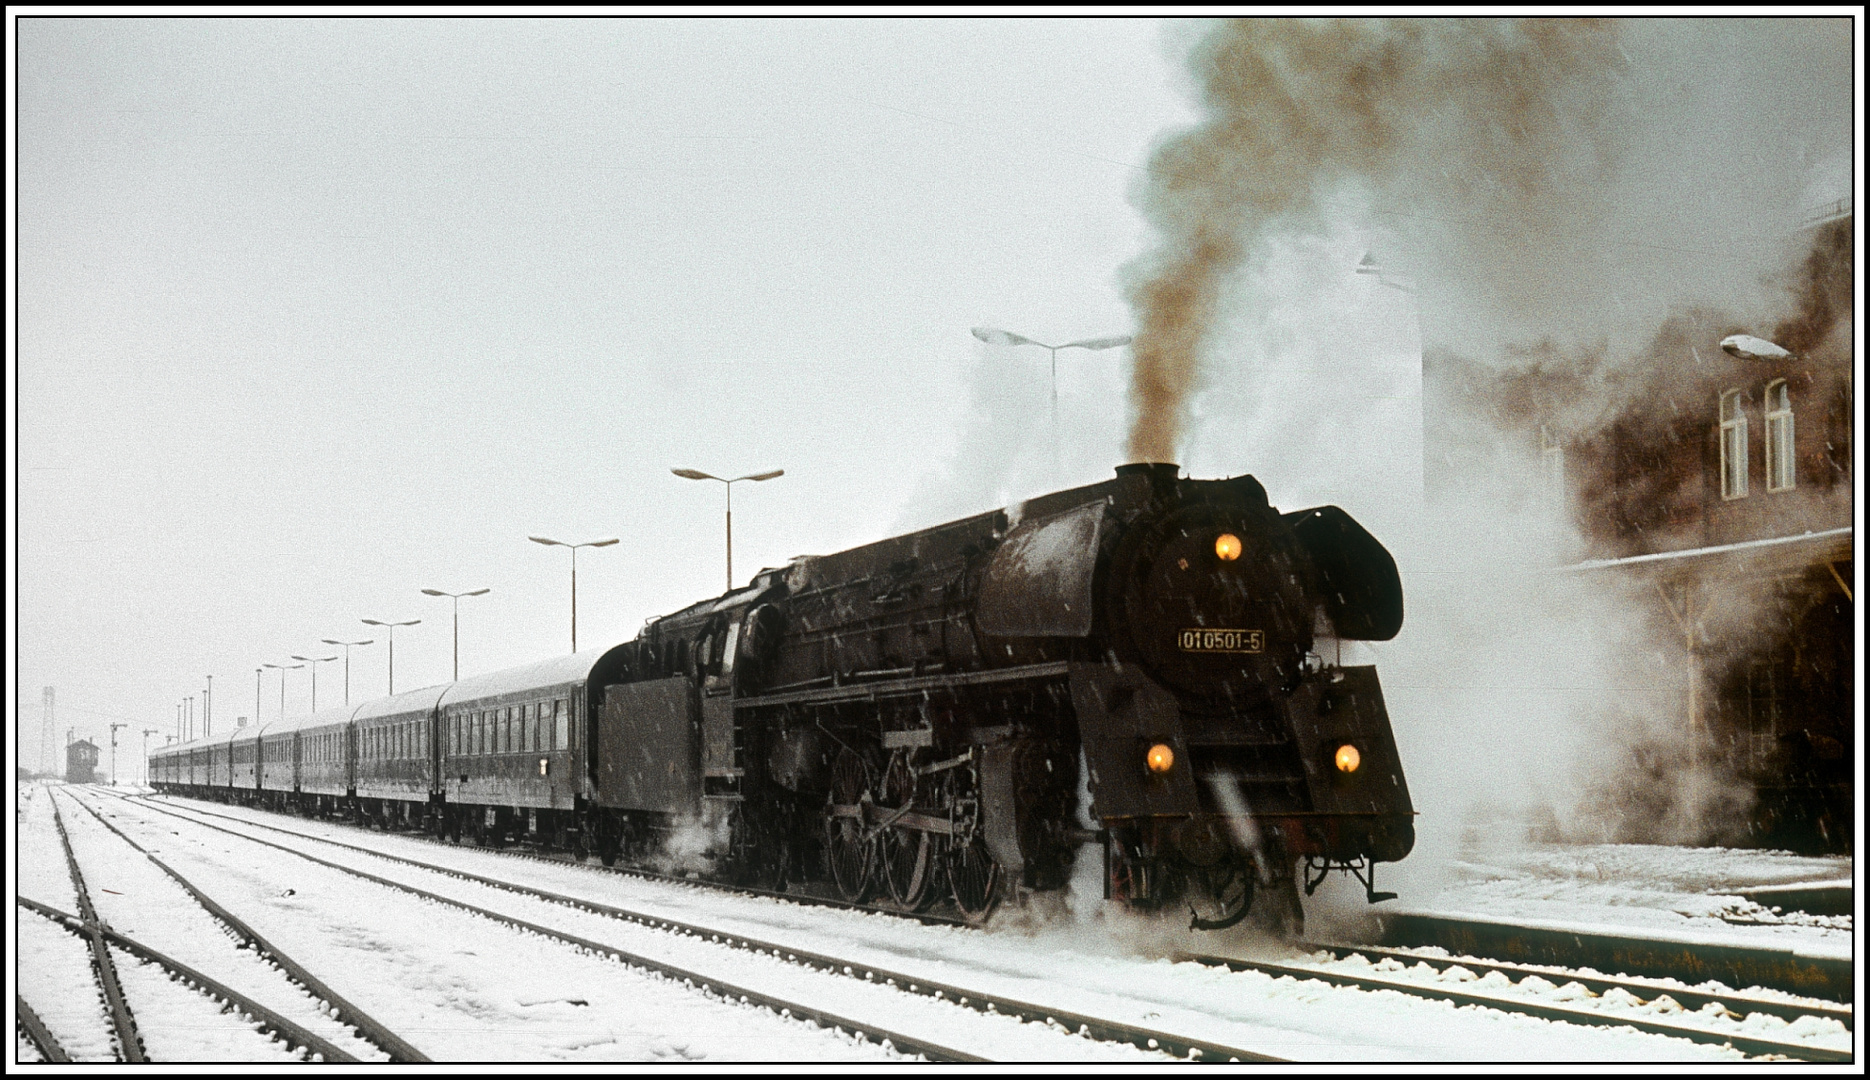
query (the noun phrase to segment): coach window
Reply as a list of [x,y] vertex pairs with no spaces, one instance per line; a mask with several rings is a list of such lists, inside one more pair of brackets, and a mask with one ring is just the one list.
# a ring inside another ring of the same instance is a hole
[[1748,439],[1744,391],[1736,389],[1723,393],[1720,398],[1720,442],[1722,497],[1727,500],[1742,498],[1748,494],[1748,455],[1747,451]]
[[538,707],[536,703],[527,703],[521,707],[522,718],[521,741],[521,750],[528,753],[533,752],[537,749],[537,731]]
[[1771,382],[1766,388],[1764,402],[1766,433],[1765,441],[1768,492],[1786,491],[1795,488],[1795,461],[1794,420],[1790,402],[1788,383],[1784,379]]
[[556,747],[560,750],[568,750],[569,736],[569,719],[566,703],[563,699],[553,701],[556,735]]

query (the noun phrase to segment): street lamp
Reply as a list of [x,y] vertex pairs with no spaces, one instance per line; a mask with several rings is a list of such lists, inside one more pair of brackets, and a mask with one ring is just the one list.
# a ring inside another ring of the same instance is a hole
[[784,469],[739,477],[731,480],[718,477],[694,469],[672,468],[671,472],[679,477],[696,480],[717,480],[727,486],[726,519],[726,552],[727,590],[731,591],[733,587],[731,527],[731,483],[746,481],[761,482],[784,475]]
[[572,549],[571,580],[571,626],[572,652],[576,654],[576,631],[577,627],[576,608],[576,550],[581,547],[603,547],[613,545],[620,541],[616,538],[610,538],[578,544],[570,544],[539,536],[528,536],[532,542],[550,546],[562,546]]
[[490,589],[485,588],[473,591],[460,593],[450,593],[438,590],[424,588],[420,591],[425,595],[436,596],[444,596],[452,598],[454,602],[454,680],[459,681],[458,648],[458,599],[465,596],[469,597],[483,595],[489,593]]
[[[291,659],[304,661],[311,665],[312,684],[311,711],[316,714],[316,667],[318,663],[337,661],[337,656],[318,658],[303,656],[294,654]],[[258,719],[256,714],[256,724]]]
[[389,692],[393,697],[394,691],[394,670],[393,666],[394,644],[393,632],[395,627],[420,624],[420,619],[401,622],[386,622],[367,619],[362,619],[363,624],[387,628],[388,647]]
[[1058,425],[1058,402],[1056,372],[1056,359],[1058,351],[1075,347],[1094,352],[1130,344],[1133,340],[1129,335],[1076,341],[1054,346],[1002,330],[985,327],[975,327],[970,331],[974,337],[988,344],[1006,346],[1031,345],[1047,349],[1051,355],[1051,420],[1055,479],[1059,470]]
[[[266,662],[263,667],[281,670],[280,697],[280,716],[283,720],[285,710],[285,671],[303,668],[305,664],[281,665]],[[259,723],[259,717],[256,710],[255,723]]]
[[362,646],[374,643],[373,639],[354,642],[341,641],[332,639],[321,639],[322,643],[341,646],[345,648],[345,703],[348,708],[349,662],[349,649],[353,646]]

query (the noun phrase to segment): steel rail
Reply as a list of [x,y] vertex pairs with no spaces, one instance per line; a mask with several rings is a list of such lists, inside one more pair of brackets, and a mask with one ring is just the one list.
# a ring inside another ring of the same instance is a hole
[[62,1064],[71,1062],[71,1058],[23,996],[16,993],[16,1024],[24,1033],[28,1040],[47,1062]]
[[1647,1033],[1686,1039],[1694,1042],[1728,1046],[1752,1055],[1779,1055],[1808,1061],[1832,1063],[1853,1061],[1852,1051],[1841,1051],[1645,1019],[1601,1011],[1541,1003],[1368,976],[1339,974],[1306,967],[1232,958],[1179,954],[1174,958],[1237,971],[1254,971],[1277,977],[1314,980],[1338,986],[1366,990],[1389,990],[1426,999],[1448,1001],[1458,1006],[1473,1005],[1550,1020],[1589,1026],[1630,1027]]
[[192,883],[119,829],[81,799],[75,801],[110,831],[163,871],[211,914],[253,947],[257,954],[271,961],[290,979],[334,1010],[340,1020],[356,1029],[365,1039],[377,1045],[396,1063],[428,1063],[431,1059],[354,1004],[337,993],[308,970],[199,889]]
[[[835,957],[722,930],[562,894],[287,830],[277,830],[316,843],[321,843],[650,928],[703,939],[733,949],[770,955],[802,966],[888,986],[902,992],[943,1000],[980,1012],[1011,1016],[1022,1021],[1063,1026],[1106,1042],[1122,1042],[1144,1049],[1207,1061],[1282,1062],[1289,1060],[1259,1052],[976,991],[846,958]],[[209,823],[196,821],[198,826],[224,832],[375,881],[384,881],[376,876]],[[483,913],[483,909],[444,897],[445,902]],[[433,896],[414,887],[392,882],[397,887]],[[184,815],[159,807],[151,808],[177,816]]]
[[[568,857],[557,857],[544,852],[477,846],[469,849],[511,858],[579,868],[592,873],[613,874],[689,887],[772,899],[803,905],[885,915],[930,925],[950,926],[959,929],[978,929],[977,925],[950,916],[906,910],[890,905],[856,903],[807,893],[785,892],[662,873],[635,867],[619,866],[596,866]],[[341,846],[343,842],[324,839],[272,824],[198,807],[187,807],[190,812]],[[427,832],[385,833],[450,849],[462,849],[464,845],[449,843]],[[149,796],[106,793],[116,798],[160,808]],[[187,796],[165,796],[169,798],[199,801]],[[365,848],[353,848],[360,851],[371,851]]]
[[323,1056],[326,1062],[358,1063],[358,1059],[333,1044],[265,1006],[222,984],[203,973],[121,933],[25,897],[16,897],[17,904],[58,923],[75,934],[97,933],[112,945],[163,968],[211,996],[227,1002],[259,1022],[263,1030],[269,1031],[288,1044]]
[[1698,1010],[1717,1002],[1738,1018],[1741,1010],[1732,1007],[1739,1004],[1747,1011],[1771,1015],[1790,1022],[1807,1015],[1836,1020],[1848,1029],[1854,1027],[1854,1010],[1840,1003],[1821,1002],[1805,1004],[1756,998],[1740,992],[1719,993],[1667,985],[1656,980],[1624,975],[1615,977],[1586,975],[1565,968],[1468,957],[1429,956],[1408,950],[1339,943],[1295,942],[1297,948],[1330,952],[1339,957],[1355,954],[1425,963],[1444,968],[1457,965],[1478,972],[1496,972],[1511,976],[1529,976],[1575,982],[1600,995],[1610,989],[1622,989],[1646,1001],[1665,993],[1689,1010]]
[[81,914],[90,931],[84,934],[90,946],[94,971],[103,992],[121,1057],[127,1063],[143,1063],[148,1061],[138,1033],[135,1019],[126,1001],[102,932],[103,925],[93,906],[55,798],[48,788],[48,795],[54,814],[54,821],[67,861],[67,866]]
[[808,1019],[826,1027],[847,1031],[867,1041],[934,1060],[949,1062],[986,1062],[991,1059],[855,1021],[827,1011],[740,986],[616,946],[601,943],[317,857],[302,851],[205,822],[193,821],[196,826],[223,832],[247,841],[291,854],[310,862],[399,891],[451,907],[658,974],[732,1001],[759,1005],[784,1017]]

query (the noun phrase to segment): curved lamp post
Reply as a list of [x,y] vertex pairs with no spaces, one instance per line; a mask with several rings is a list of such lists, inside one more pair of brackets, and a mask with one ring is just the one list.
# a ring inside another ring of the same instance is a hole
[[[281,672],[280,695],[280,716],[283,720],[285,709],[285,685],[284,680],[286,671],[305,667],[305,664],[282,665],[270,663],[265,663],[264,667],[277,669]],[[256,724],[260,721],[256,714],[255,720]]]
[[671,473],[683,478],[695,480],[715,480],[723,483],[727,490],[726,515],[726,553],[727,591],[733,590],[731,524],[731,484],[742,481],[761,482],[784,475],[783,469],[729,479],[719,477],[697,470],[682,468],[673,468]]
[[571,544],[540,536],[534,535],[527,538],[533,542],[549,546],[560,546],[572,549],[571,578],[571,629],[572,651],[575,655],[577,650],[576,637],[577,622],[576,601],[576,549],[583,547],[604,547],[619,543],[619,538],[608,538],[590,542]]
[[375,643],[372,638],[361,641],[351,642],[332,639],[321,639],[322,643],[345,647],[345,703],[348,708],[349,668],[349,651],[352,646],[362,646]]
[[334,656],[319,658],[308,657],[294,654],[291,659],[304,661],[311,666],[312,687],[311,706],[311,711],[316,714],[316,668],[319,663],[336,661],[338,657]]
[[1061,349],[1080,348],[1090,351],[1099,351],[1130,344],[1133,339],[1127,335],[1093,339],[1085,339],[1054,346],[1002,330],[986,327],[975,327],[970,331],[974,337],[988,344],[1006,346],[1031,345],[1047,349],[1051,356],[1051,422],[1053,441],[1054,473],[1058,473],[1058,400],[1056,374],[1056,355]]
[[489,593],[491,589],[485,588],[469,592],[453,593],[425,588],[420,591],[425,595],[452,598],[454,602],[454,680],[459,682],[458,645],[459,612],[458,605],[459,598],[483,595]]
[[393,632],[395,627],[415,625],[421,623],[420,619],[401,622],[389,622],[367,619],[362,619],[363,624],[387,628],[388,647],[389,692],[393,697],[394,691],[394,674],[393,661],[394,639]]

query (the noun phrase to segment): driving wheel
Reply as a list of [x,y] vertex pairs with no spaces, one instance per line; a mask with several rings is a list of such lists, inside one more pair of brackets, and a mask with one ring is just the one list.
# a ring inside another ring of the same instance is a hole
[[876,846],[864,820],[866,811],[873,801],[870,789],[868,766],[860,756],[848,748],[840,750],[833,766],[825,818],[826,856],[831,874],[843,898],[856,904],[867,898],[873,883]]

